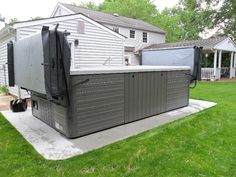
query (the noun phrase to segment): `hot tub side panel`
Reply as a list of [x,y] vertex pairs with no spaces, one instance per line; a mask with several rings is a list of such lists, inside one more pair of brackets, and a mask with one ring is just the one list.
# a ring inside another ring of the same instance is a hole
[[167,88],[166,101],[167,99],[166,107],[166,111],[168,111],[180,108],[188,105],[189,103],[189,94],[190,76],[190,71],[186,70],[188,71],[171,71],[167,72]]
[[72,132],[71,136],[76,137],[84,135],[119,125],[124,124],[124,74],[123,73],[119,74],[109,74],[87,75],[77,75],[71,76],[72,94],[71,107],[72,125],[71,123]]
[[51,102],[47,99],[43,97],[41,97],[36,94],[32,93],[31,97],[32,99],[32,114],[36,117],[50,126],[63,134],[68,137],[69,137],[71,133],[70,134],[69,119],[69,108],[67,107],[61,106],[55,103]]
[[57,130],[69,138],[73,138],[85,135],[109,128],[145,118],[171,110],[186,106],[188,105],[189,95],[190,71],[163,71],[149,72],[109,74],[79,75],[71,75],[70,102],[69,107],[60,106],[59,103],[51,102],[45,97],[32,93],[32,109],[33,115]]
[[131,122],[155,115],[175,109],[177,109],[188,105],[189,101],[189,92],[190,74],[190,70],[181,70],[179,71],[153,72],[149,72],[131,73],[125,74],[125,123]]
[[142,72],[138,73],[131,73],[125,74],[125,121],[126,123],[138,120],[143,118],[162,113],[166,110],[166,87],[167,73],[165,72]]

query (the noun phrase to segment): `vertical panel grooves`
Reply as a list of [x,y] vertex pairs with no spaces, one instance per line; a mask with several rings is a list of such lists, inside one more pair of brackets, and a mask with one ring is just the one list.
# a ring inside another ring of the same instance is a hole
[[127,106],[125,108],[125,122],[130,122],[144,118],[153,115],[161,113],[165,107],[166,103],[166,72],[165,74],[164,72],[162,77],[160,72],[146,72],[142,73],[133,73],[125,74],[125,78],[126,83],[124,84],[129,88],[124,89],[126,90],[125,97],[126,98],[125,102]]
[[[125,108],[126,114],[125,121],[129,122],[144,118],[153,115],[158,114],[170,110],[185,106],[188,104],[189,80],[187,74],[186,76],[186,71],[171,71],[167,72],[156,72],[134,73],[126,74],[125,77],[129,79],[125,80],[130,82],[125,85],[129,88],[126,88],[126,98],[125,102],[129,102],[125,104],[130,106]],[[136,76],[133,78],[132,76]]]
[[[33,108],[33,114],[51,126],[55,128],[55,122],[59,123],[61,128],[62,127],[66,129],[59,130],[65,134],[67,134],[69,130],[72,137],[80,136],[118,125],[137,120],[157,114],[170,110],[185,106],[188,104],[189,90],[189,76],[188,78],[189,71],[173,71],[169,72],[152,72],[138,73],[116,74],[86,75],[88,76],[72,76],[72,83],[77,83],[89,79],[89,81],[83,84],[77,84],[72,90],[72,105],[71,109],[72,121],[68,114],[68,110],[48,101],[34,97],[32,99],[40,100],[39,109],[38,111]],[[68,128],[68,119],[73,122]]]
[[74,113],[73,114],[74,122],[73,133],[79,136],[94,132],[104,129],[119,125],[124,123],[124,109],[125,105],[124,100],[124,85],[125,83],[124,78],[124,74],[101,74],[97,75],[72,76],[72,83],[79,83],[88,80],[85,84],[76,84],[73,89],[73,99],[74,104],[72,109]]
[[[32,114],[36,117],[44,122],[50,126],[56,129],[66,135],[68,135],[68,130],[69,128],[67,123],[69,118],[68,115],[67,108],[63,107],[51,102],[44,98],[39,97],[35,95],[32,95],[32,100],[36,101],[38,104],[38,108],[37,110],[34,106],[32,109]],[[57,124],[58,126],[55,125]]]
[[167,85],[167,110],[171,110],[188,105],[189,91],[189,78],[188,74],[190,74],[190,72],[188,71],[171,71],[173,72],[168,72]]

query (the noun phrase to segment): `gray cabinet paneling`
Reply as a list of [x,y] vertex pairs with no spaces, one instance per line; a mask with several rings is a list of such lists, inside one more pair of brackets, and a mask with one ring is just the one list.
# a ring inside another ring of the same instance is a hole
[[166,111],[167,111],[182,107],[187,106],[189,102],[189,89],[190,75],[190,71],[172,71],[167,73],[167,107]]
[[65,135],[70,138],[78,137],[123,124],[138,120],[188,105],[189,93],[189,89],[190,71],[170,71],[156,72],[145,72],[110,74],[72,75],[71,77],[70,102],[69,108],[66,108],[54,102],[50,102],[46,97],[42,98],[33,94],[31,99],[38,102],[38,107],[32,107],[33,115],[37,117],[52,127],[56,129]]
[[144,118],[153,115],[158,114],[165,111],[166,107],[166,72],[146,72],[144,73],[131,73],[125,74],[125,123],[130,122]]
[[96,75],[76,76],[72,77],[72,82],[74,85],[72,90],[73,100],[72,109],[73,125],[73,134],[78,136],[98,131],[104,129],[119,125],[124,123],[124,74],[102,74],[100,75]]
[[47,99],[39,97],[39,96],[32,94],[32,114],[36,117],[50,126],[56,129],[67,136],[69,136],[69,131],[70,127],[68,127],[69,116],[68,113],[68,108],[64,107],[49,101]]

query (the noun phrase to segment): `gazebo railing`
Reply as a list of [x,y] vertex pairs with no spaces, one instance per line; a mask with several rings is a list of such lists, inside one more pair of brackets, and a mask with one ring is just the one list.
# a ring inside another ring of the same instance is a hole
[[230,67],[222,67],[221,70],[221,76],[226,76],[227,78],[230,74]]
[[214,79],[214,68],[202,68],[201,71],[201,78],[204,80],[209,80]]

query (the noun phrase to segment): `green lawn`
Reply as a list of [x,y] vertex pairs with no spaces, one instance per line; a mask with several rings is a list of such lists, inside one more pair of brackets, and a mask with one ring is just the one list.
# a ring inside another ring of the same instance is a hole
[[158,176],[166,177],[173,176],[187,177],[194,176],[204,176],[208,177],[215,176],[220,176],[231,177],[236,176],[236,83],[200,83],[195,90],[191,90],[191,97],[218,102],[217,106],[186,118],[143,133],[139,135],[80,156],[63,161],[48,161],[43,159],[0,114],[0,176],[18,177],[23,176],[27,177],[34,176],[67,176],[71,177],[78,176],[106,176],[128,176],[126,177],[139,176],[143,177]]

